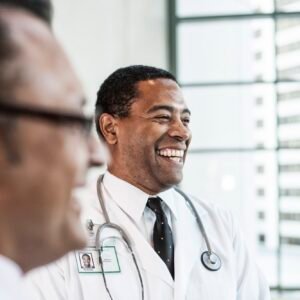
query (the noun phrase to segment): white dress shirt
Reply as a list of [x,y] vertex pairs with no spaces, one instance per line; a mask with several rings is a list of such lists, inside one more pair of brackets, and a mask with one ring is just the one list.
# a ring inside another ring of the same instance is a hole
[[23,294],[22,277],[22,272],[19,266],[14,262],[6,257],[0,255],[0,300],[17,300],[24,299],[25,295]]
[[177,212],[174,201],[175,201],[174,196],[170,189],[156,195],[150,195],[144,192],[125,181],[118,178],[107,171],[105,174],[103,181],[103,190],[105,205],[111,201],[115,202],[120,209],[129,217],[136,226],[136,227],[144,236],[147,241],[153,246],[153,229],[156,217],[153,211],[146,206],[148,198],[158,196],[163,200],[162,204],[162,208],[168,219],[169,226],[172,230],[172,220],[176,219]]

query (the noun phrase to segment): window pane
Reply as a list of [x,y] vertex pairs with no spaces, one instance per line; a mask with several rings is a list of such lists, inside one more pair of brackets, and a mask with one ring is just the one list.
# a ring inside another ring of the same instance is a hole
[[[300,87],[299,83],[291,83],[287,84],[279,84],[278,87],[278,122],[279,125],[278,132],[279,145],[282,147],[290,147],[294,148],[296,147],[300,148]],[[285,168],[289,168],[288,164]]]
[[280,205],[280,231],[282,250],[280,263],[281,273],[281,282],[284,287],[291,287],[300,286],[300,279],[298,275],[300,267],[300,190],[300,150],[283,150],[279,152],[279,183]]
[[275,76],[274,51],[274,22],[270,19],[262,20],[248,20],[230,21],[182,23],[178,27],[178,74],[179,80],[183,83],[225,81],[264,80],[274,80]]
[[300,1],[298,0],[276,0],[276,9],[279,11],[293,12],[294,11],[300,11]]
[[287,79],[300,80],[300,17],[291,17],[289,18],[280,18],[277,23],[277,34],[276,38],[277,50],[277,65],[279,80]]
[[267,13],[273,11],[273,0],[221,0],[223,1],[217,0],[202,1],[196,0],[177,0],[177,15],[182,16],[207,15],[233,14],[244,13],[249,13],[258,12]]
[[[300,241],[299,237],[297,238],[289,236],[285,238],[289,244],[282,246],[281,269],[281,281],[284,287],[300,287],[299,269],[300,269]],[[299,225],[298,228],[299,231]]]
[[[278,243],[277,228],[277,176],[276,172],[277,168],[276,154],[273,152],[261,152],[257,153],[244,153],[232,154],[228,153],[210,154],[205,154],[189,153],[184,170],[184,180],[182,184],[184,190],[199,198],[214,202],[232,211],[241,224],[242,232],[251,250],[271,285],[277,285],[277,255],[276,257]],[[264,173],[257,173],[258,167],[263,167]],[[257,192],[263,190],[263,194]],[[264,218],[259,217],[264,214]]]
[[296,300],[300,299],[300,294],[299,290],[298,292],[275,292],[275,291],[271,293],[272,295],[272,300]]
[[184,88],[183,91],[187,104],[192,113],[191,122],[191,128],[193,135],[191,149],[207,148],[260,147],[276,147],[276,137],[275,130],[276,126],[275,91],[273,85],[256,85],[254,86],[214,87],[192,88]]

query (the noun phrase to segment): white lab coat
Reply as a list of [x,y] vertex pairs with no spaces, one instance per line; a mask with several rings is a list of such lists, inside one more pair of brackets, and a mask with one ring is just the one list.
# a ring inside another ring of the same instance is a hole
[[[208,271],[202,264],[200,260],[201,254],[207,249],[192,212],[187,206],[182,196],[174,191],[177,199],[176,203],[178,214],[176,222],[172,222],[175,246],[175,282],[173,281],[168,269],[128,216],[113,202],[106,203],[111,220],[126,230],[133,242],[133,248],[138,257],[138,262],[140,266],[145,287],[145,300],[233,300],[270,300],[270,295],[267,283],[246,249],[241,234],[230,213],[212,204],[194,200],[194,204],[201,218],[207,232],[213,251],[219,255],[222,261],[222,268],[216,272]],[[79,274],[76,262],[75,253],[70,253],[69,255],[53,264],[34,272],[28,279],[28,285],[32,293],[32,300],[88,300],[95,299],[104,300],[109,299],[104,286],[101,274]],[[116,246],[121,272],[116,274],[106,274],[108,285],[114,300],[124,299],[141,300],[140,286],[133,262],[122,243],[117,242]],[[84,218],[91,218],[94,223],[103,223],[103,218],[95,192],[88,209],[84,214]],[[108,231],[108,235],[116,233]],[[87,197],[83,200],[87,202]]]
[[15,262],[8,258],[0,255],[0,300],[18,300],[23,299],[21,300],[31,299],[26,297],[26,291],[23,286],[23,273],[20,268]]

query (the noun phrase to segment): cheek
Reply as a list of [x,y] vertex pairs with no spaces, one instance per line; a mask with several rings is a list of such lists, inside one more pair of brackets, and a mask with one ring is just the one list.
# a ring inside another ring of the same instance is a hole
[[43,132],[45,134],[36,135],[34,140],[32,139],[25,158],[25,162],[29,168],[36,173],[35,175],[39,181],[44,177],[45,183],[50,187],[51,185],[51,192],[60,195],[70,193],[69,189],[75,180],[76,174],[80,170],[79,166],[83,164],[83,156],[82,147],[79,147],[78,143],[75,143],[75,138],[68,136],[63,132],[59,132],[60,127],[55,127]]

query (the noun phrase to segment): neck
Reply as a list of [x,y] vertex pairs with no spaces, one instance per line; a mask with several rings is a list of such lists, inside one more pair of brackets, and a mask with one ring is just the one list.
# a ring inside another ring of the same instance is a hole
[[[18,247],[14,241],[15,237],[13,236],[13,232],[1,221],[0,224],[0,253],[1,255],[6,257],[18,264],[24,273],[26,271],[22,266],[22,258],[21,260],[22,254],[22,247]],[[0,220],[4,220],[3,219],[2,216],[0,216]]]
[[108,166],[108,171],[113,175],[129,183],[149,195],[156,195],[172,187],[173,186],[168,186],[164,187],[156,185],[152,183],[148,180],[146,179],[141,182],[141,178],[135,178],[132,174],[128,175],[129,174],[121,171],[123,170],[113,168],[112,166]]
[[[35,251],[36,245],[30,242],[30,234],[26,235],[24,230],[23,230],[26,224],[22,224],[16,215],[15,215],[13,210],[3,205],[0,205],[0,254],[10,259],[16,263],[21,269],[24,273],[30,270],[35,266],[34,261],[37,259]],[[1,204],[1,198],[0,203]]]

